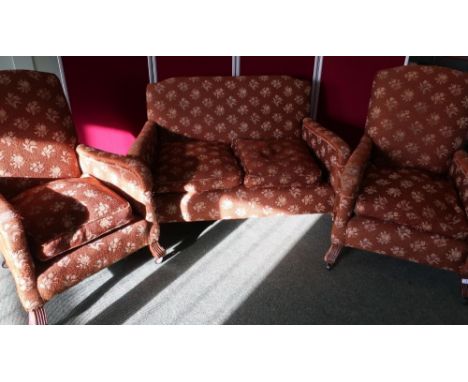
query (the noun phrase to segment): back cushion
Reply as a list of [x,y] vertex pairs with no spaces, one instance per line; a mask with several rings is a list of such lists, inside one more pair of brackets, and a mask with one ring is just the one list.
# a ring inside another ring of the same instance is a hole
[[155,122],[174,133],[190,138],[208,141],[229,142],[237,138],[268,139],[300,136],[302,119],[309,115],[311,82],[296,79],[286,76],[241,76],[239,77],[184,77],[167,79],[156,84],[148,85],[147,94],[148,119]]
[[366,127],[367,132],[377,147],[376,162],[405,167],[417,168],[436,173],[445,173],[448,169],[454,152],[462,145],[468,126],[468,76],[461,72],[442,67],[409,65],[381,71],[377,75],[374,81]]
[[46,73],[22,70],[16,71],[0,71],[0,192],[6,196],[10,196],[25,187],[36,184],[44,179],[52,179],[72,177],[78,177],[81,173],[75,151],[76,137],[71,115],[59,81],[55,75]]

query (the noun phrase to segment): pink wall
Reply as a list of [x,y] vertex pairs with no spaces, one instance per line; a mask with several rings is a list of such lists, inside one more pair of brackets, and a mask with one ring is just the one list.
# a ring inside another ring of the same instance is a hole
[[232,56],[157,56],[157,70],[158,80],[160,81],[167,78],[182,76],[214,76],[212,75],[228,76],[232,75]]
[[298,56],[287,57],[287,56],[280,57],[276,56],[258,56],[260,57],[252,56],[242,56],[240,61],[240,75],[255,75],[268,74],[272,75],[285,74],[304,79],[311,80],[313,72],[314,61],[315,57],[311,56],[302,57]]
[[[148,74],[147,57],[63,57],[64,68],[69,92],[73,116],[78,132],[80,142],[111,152],[125,154],[146,120],[146,109],[145,90],[149,79]],[[403,64],[405,57],[324,57],[318,113],[317,118],[325,126],[336,132],[353,145],[356,144],[363,132],[373,76],[378,70]],[[232,75],[232,56],[207,57],[159,56],[157,60],[158,81],[175,76],[206,75]],[[286,74],[305,79],[311,79],[313,71],[314,57],[265,57],[243,56],[241,60],[241,74]]]
[[148,74],[147,57],[63,57],[63,62],[73,117],[78,133],[79,141],[94,147],[118,154],[125,154],[146,120],[146,111],[145,90],[149,78]]
[[405,57],[377,57],[373,56],[355,57],[328,57],[324,57],[321,81],[317,120],[326,127],[334,131],[354,146],[358,143],[364,129],[373,78],[377,71],[386,68],[403,65]]

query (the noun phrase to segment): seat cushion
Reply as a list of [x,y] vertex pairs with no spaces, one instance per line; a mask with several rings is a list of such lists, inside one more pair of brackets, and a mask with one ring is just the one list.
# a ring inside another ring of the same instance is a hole
[[181,192],[204,192],[213,190],[228,189],[234,188],[242,183],[242,173],[232,152],[229,145],[213,142],[191,141],[165,143],[161,145],[155,171],[156,193]]
[[360,216],[376,218],[384,221],[391,222],[401,225],[406,225],[425,232],[443,235],[456,239],[465,240],[468,236],[468,223],[454,187],[450,180],[414,169],[394,169],[371,166],[366,173],[360,194],[355,205],[355,213]]
[[321,175],[321,170],[310,153],[307,144],[301,140],[259,140],[239,139],[234,142],[233,147],[235,153],[240,161],[245,173],[244,180],[244,187],[252,188],[287,187],[292,186],[302,187],[312,185],[318,181]]
[[27,190],[15,197],[11,202],[14,207],[23,218],[23,223],[29,238],[29,242],[33,255],[40,260],[46,261],[69,250],[80,246],[132,221],[133,217],[131,207],[128,202],[94,178],[74,178],[54,181]]

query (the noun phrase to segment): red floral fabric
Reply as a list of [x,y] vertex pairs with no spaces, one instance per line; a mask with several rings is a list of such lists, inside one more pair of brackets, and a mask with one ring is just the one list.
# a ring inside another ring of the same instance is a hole
[[153,184],[151,172],[142,162],[133,158],[123,156],[109,153],[80,144],[77,148],[77,152],[79,156],[79,162],[84,174],[90,175],[102,181],[116,189],[118,193],[123,195],[131,202],[133,207],[149,222],[157,225],[156,212],[156,208],[153,197]]
[[436,234],[430,234],[402,225],[397,225],[392,223],[374,219],[362,217],[353,217],[349,222],[346,229],[346,245],[407,260],[457,272],[464,263],[468,253],[468,245],[465,241],[457,240]]
[[462,201],[465,210],[465,214],[468,218],[468,154],[464,151],[460,150],[455,153],[454,158],[452,164],[450,173],[454,181],[461,201]]
[[360,187],[366,171],[372,152],[373,145],[371,140],[367,135],[363,135],[360,142],[350,157],[343,170],[340,182],[340,189],[334,210],[334,221],[332,229],[332,244],[343,245],[345,238],[345,234],[346,226],[353,213],[355,202],[359,193]]
[[326,129],[310,118],[305,118],[303,122],[302,137],[322,163],[325,165],[329,173],[329,180],[336,193],[339,190],[340,178],[345,165],[351,153],[351,151],[347,143],[342,140],[342,139],[332,132]]
[[318,181],[321,175],[320,169],[311,155],[305,142],[299,139],[294,140],[290,139],[280,140],[261,140],[239,139],[234,141],[233,145],[233,149],[242,166],[245,173],[243,183],[245,187],[250,188],[293,187],[309,187]]
[[45,261],[69,250],[83,245],[105,234],[110,231],[128,223],[133,219],[132,209],[128,202],[111,190],[101,184],[93,178],[57,180],[28,190],[15,197],[11,202],[21,216],[30,241],[30,246],[34,256],[41,261]]
[[147,99],[148,119],[173,132],[193,139],[205,141],[215,141],[228,143],[237,138],[262,139],[273,139],[299,137],[302,119],[309,114],[311,82],[296,79],[286,76],[240,76],[238,77],[183,77],[167,79],[147,86]]
[[16,285],[17,293],[23,306],[27,311],[31,311],[40,307],[44,304],[37,288],[36,271],[34,261],[30,254],[26,234],[21,217],[11,204],[0,194],[0,251],[5,260],[7,265],[13,276]]
[[436,173],[446,173],[454,153],[462,144],[468,128],[468,75],[458,71],[440,67],[408,65],[381,71],[377,74],[373,86],[366,128],[367,133],[372,139],[377,149],[376,163],[421,169]]
[[223,190],[200,193],[178,193],[156,194],[156,201],[159,207],[158,216],[160,222],[173,222],[230,219],[243,219],[251,217],[263,217],[277,215],[291,215],[311,213],[327,213],[331,211],[334,203],[334,192],[328,183],[318,183],[314,187],[302,188],[279,188],[249,189],[242,186],[228,190]]
[[151,224],[143,220],[139,220],[123,227],[88,244],[45,263],[40,264],[37,281],[38,289],[42,298],[47,301],[56,295],[73,286],[104,268],[135,252],[148,244],[148,237]]
[[371,166],[367,172],[361,186],[361,190],[354,209],[357,215],[374,218],[402,225],[406,225],[421,231],[438,234],[462,240],[468,239],[468,222],[464,211],[459,202],[457,193],[452,183],[447,179],[431,175],[415,169],[394,169]]
[[16,182],[13,178],[51,179],[71,177],[80,177],[80,171],[75,150],[76,136],[72,119],[60,82],[55,75],[46,73],[19,70],[17,71],[0,71],[0,177],[4,179],[1,185],[8,188],[10,183]]
[[147,121],[138,135],[136,139],[133,143],[127,155],[130,157],[138,159],[142,161],[150,168],[157,160],[158,132],[158,126],[153,122]]
[[195,141],[187,142],[171,142],[160,145],[159,159],[155,168],[156,193],[179,192],[201,192],[222,189],[228,189],[236,187],[242,183],[242,173],[232,152],[229,146],[222,143]]

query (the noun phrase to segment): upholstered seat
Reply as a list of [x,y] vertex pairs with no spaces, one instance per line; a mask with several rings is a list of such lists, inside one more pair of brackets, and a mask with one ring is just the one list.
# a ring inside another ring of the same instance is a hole
[[359,216],[374,218],[388,222],[409,226],[420,231],[448,236],[454,239],[465,240],[468,236],[468,222],[464,211],[458,198],[457,192],[452,182],[448,179],[437,176],[416,169],[394,168],[396,169],[370,166],[363,181],[360,193],[357,199],[354,212]]
[[24,225],[32,247],[34,256],[40,260],[45,261],[69,250],[80,246],[130,222],[133,217],[130,203],[92,177],[74,179],[65,179],[54,181],[26,190],[11,201],[12,205],[22,216]]
[[234,142],[233,147],[235,154],[239,159],[245,173],[243,185],[248,188],[292,187],[306,187],[315,184],[320,178],[321,172],[319,167],[310,153],[307,144],[301,139],[263,140],[239,139]]
[[229,145],[221,143],[197,141],[182,141],[180,142],[169,142],[162,145],[155,172],[156,189],[158,193],[177,192],[203,192],[222,189],[230,189],[242,184],[242,174],[240,169]]

